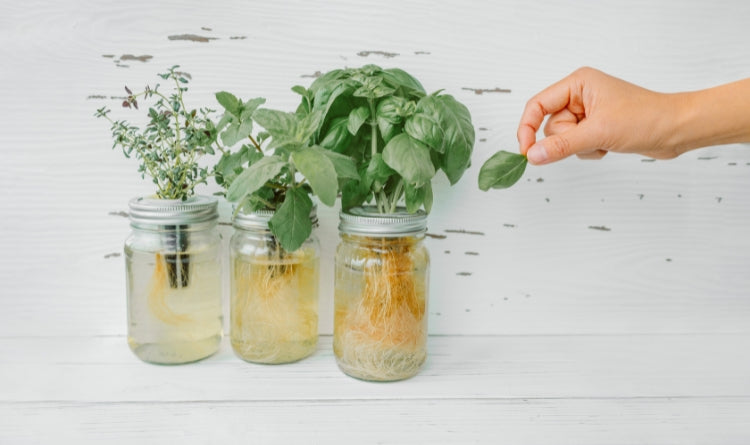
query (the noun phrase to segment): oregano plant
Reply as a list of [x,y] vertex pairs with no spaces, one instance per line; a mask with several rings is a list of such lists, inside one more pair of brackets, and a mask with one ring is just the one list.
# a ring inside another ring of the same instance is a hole
[[[225,151],[215,168],[216,181],[225,188],[226,200],[237,203],[237,211],[273,210],[274,214],[269,223],[269,228],[284,249],[289,252],[297,250],[311,234],[312,224],[309,217],[313,204],[311,196],[315,195],[324,205],[333,206],[337,198],[340,183],[359,177],[355,165],[349,157],[323,148],[313,141],[324,114],[318,111],[300,110],[294,113],[258,107],[266,101],[262,98],[252,99],[245,102],[228,92],[218,92],[215,97],[224,110],[223,116],[217,125],[222,141],[228,145],[247,140],[237,151]],[[254,123],[264,129],[253,136]]]

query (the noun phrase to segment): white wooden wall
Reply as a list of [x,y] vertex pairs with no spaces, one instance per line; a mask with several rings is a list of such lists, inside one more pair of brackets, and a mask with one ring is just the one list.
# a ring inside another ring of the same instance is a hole
[[[655,161],[631,155],[610,155],[601,161],[566,160],[546,167],[529,167],[521,183],[506,191],[480,192],[475,184],[479,167],[496,149],[517,150],[516,128],[524,104],[533,94],[582,65],[590,65],[646,87],[665,92],[703,88],[750,76],[750,1],[728,1],[424,1],[387,0],[375,2],[329,1],[3,1],[0,5],[0,411],[0,442],[43,441],[56,435],[22,435],[36,420],[111,419],[126,415],[127,405],[106,405],[107,415],[88,405],[66,410],[65,401],[128,400],[128,395],[193,401],[166,411],[200,417],[214,408],[239,421],[240,413],[227,404],[202,405],[200,400],[232,400],[232,392],[189,393],[174,387],[146,391],[154,370],[130,357],[126,344],[124,268],[120,251],[128,230],[127,199],[153,191],[136,173],[137,164],[112,149],[107,123],[92,117],[95,109],[107,104],[120,117],[137,120],[138,113],[118,108],[126,84],[134,89],[158,80],[155,74],[176,63],[193,77],[188,99],[193,105],[214,106],[213,92],[226,89],[244,98],[265,96],[270,107],[293,110],[298,97],[288,89],[295,84],[308,86],[316,72],[371,63],[408,70],[430,91],[444,89],[469,107],[478,134],[472,165],[455,188],[439,176],[427,243],[432,255],[430,330],[439,353],[425,373],[433,377],[461,363],[460,371],[435,385],[449,385],[458,401],[456,407],[431,412],[430,397],[408,392],[421,402],[401,406],[406,412],[428,410],[427,425],[469,404],[479,416],[454,425],[457,442],[493,441],[498,432],[487,413],[506,418],[508,441],[589,443],[710,442],[713,427],[724,425],[724,443],[746,443],[750,436],[750,359],[746,351],[750,335],[750,152],[747,144],[705,148],[670,161]],[[320,209],[322,248],[321,334],[332,332],[332,260],[337,238],[337,209]],[[572,383],[558,374],[576,370],[555,368],[554,350],[567,351],[593,365],[579,376],[599,383],[569,391],[552,388]],[[510,373],[487,371],[485,388],[498,404],[472,405],[471,397],[482,398],[482,386],[470,391],[472,373],[506,368],[505,353],[528,348],[537,352]],[[220,364],[243,367],[226,347],[214,363],[163,370],[221,380]],[[311,416],[319,422],[353,408],[388,421],[378,406],[336,401]],[[49,373],[65,375],[54,363],[88,364],[75,391],[56,386]],[[525,435],[531,416],[547,409],[562,416],[562,426],[550,420],[549,435]],[[656,361],[652,377],[630,380],[625,372],[610,382],[600,374],[630,369]],[[680,406],[649,404],[645,411],[630,396],[686,397]],[[111,429],[63,430],[80,439],[88,433],[128,438],[134,429],[114,434]],[[145,368],[142,386],[117,386],[102,369],[123,380]],[[127,425],[145,424],[162,410],[144,402],[142,414]],[[549,360],[550,387],[527,381]],[[376,397],[378,389],[345,390],[341,400]],[[321,377],[337,375],[329,352],[321,352]],[[667,422],[677,416],[673,428],[637,430],[640,421]],[[297,413],[307,405],[273,404],[269,394],[265,407]],[[609,427],[620,416],[637,428],[630,434]],[[607,435],[579,427],[591,415]],[[336,426],[323,423],[317,437],[336,437]],[[211,425],[198,422],[195,438],[210,437]],[[397,425],[383,441],[406,441]],[[506,391],[510,376],[520,376],[518,392]],[[716,363],[714,368],[691,368],[692,360]],[[492,363],[472,365],[472,359],[485,354]],[[559,345],[559,338],[578,338],[581,343]],[[530,405],[518,406],[515,398],[531,397]],[[721,385],[703,374],[724,376]],[[706,421],[705,412],[724,413]],[[599,369],[599,358],[614,361]],[[624,357],[610,351],[622,346]],[[558,403],[546,398],[569,397]]]

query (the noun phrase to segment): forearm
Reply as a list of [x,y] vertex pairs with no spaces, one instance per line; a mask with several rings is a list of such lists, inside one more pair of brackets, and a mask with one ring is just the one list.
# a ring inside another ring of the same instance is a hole
[[674,150],[676,155],[697,148],[708,146],[744,142],[750,142],[750,78],[704,90],[667,95],[675,114],[675,118],[665,138],[667,149]]

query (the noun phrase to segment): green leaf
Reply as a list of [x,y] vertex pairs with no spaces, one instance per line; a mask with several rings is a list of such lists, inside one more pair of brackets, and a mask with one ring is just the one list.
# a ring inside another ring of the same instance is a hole
[[237,115],[240,104],[239,99],[231,93],[224,91],[222,91],[215,94],[216,99],[223,108],[232,114]]
[[276,110],[268,109],[257,109],[253,116],[256,122],[260,125],[269,133],[274,137],[278,135],[291,135],[295,134],[298,120],[298,117],[293,113],[288,113]]
[[439,122],[443,129],[445,136],[444,144],[445,150],[441,167],[452,185],[458,181],[470,164],[470,160],[474,145],[475,135],[469,110],[450,95],[442,95],[440,96],[433,96],[440,116]]
[[435,170],[430,157],[430,151],[428,147],[404,133],[394,136],[386,145],[383,151],[383,161],[401,175],[407,183],[418,187],[431,180],[435,174]]
[[426,93],[420,82],[415,78],[403,70],[396,68],[391,68],[383,71],[382,75],[387,83],[395,88],[401,87],[409,93],[418,96],[425,95]]
[[417,113],[406,120],[404,127],[405,132],[415,139],[423,143],[432,149],[440,153],[444,153],[445,149],[445,134],[439,122],[433,118],[425,114]]
[[503,151],[499,151],[489,158],[481,167],[478,178],[478,185],[481,190],[486,191],[490,188],[501,189],[508,188],[517,182],[522,176],[524,172],[528,161],[526,157],[520,154]]
[[269,227],[284,249],[289,252],[297,250],[309,237],[312,232],[312,223],[310,219],[310,213],[312,209],[312,201],[306,192],[298,188],[287,189],[284,201],[269,221]]
[[409,184],[406,184],[405,189],[405,201],[407,212],[412,213],[416,212],[422,205],[424,201],[425,195],[425,187],[415,187]]
[[277,156],[266,156],[254,163],[235,178],[227,192],[227,200],[231,202],[235,202],[239,201],[249,194],[253,193],[281,172],[281,171],[288,163]]
[[348,129],[348,117],[341,117],[333,120],[328,130],[323,139],[319,144],[324,149],[339,153],[342,153],[346,151],[352,139],[352,136]]
[[266,102],[265,98],[254,98],[249,100],[241,105],[240,119],[244,122],[250,120],[253,116],[258,107]]
[[382,187],[392,175],[396,174],[396,172],[384,162],[382,154],[376,152],[372,157],[366,169],[365,181],[367,188],[371,188],[371,185],[376,184],[372,189],[375,190],[380,190]]
[[433,203],[433,192],[431,182],[427,182],[423,187],[425,191],[423,202],[424,209],[428,213],[430,213]]
[[318,150],[310,149],[302,149],[291,154],[291,159],[297,169],[307,180],[313,191],[325,205],[334,206],[338,190],[337,174],[333,162],[324,154]]
[[348,130],[351,135],[356,135],[359,130],[364,123],[368,120],[370,116],[370,112],[369,108],[365,106],[361,106],[351,111],[348,117]]
[[314,146],[309,149],[318,151],[328,158],[332,163],[336,172],[337,177],[340,179],[354,179],[359,180],[359,174],[357,171],[354,161],[348,156],[344,155],[324,149],[318,146]]

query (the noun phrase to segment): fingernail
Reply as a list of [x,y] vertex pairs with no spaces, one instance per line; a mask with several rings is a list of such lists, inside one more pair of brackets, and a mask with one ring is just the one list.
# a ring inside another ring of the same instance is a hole
[[537,142],[528,149],[527,155],[527,159],[533,164],[541,164],[547,161],[548,157],[546,150],[541,142]]

